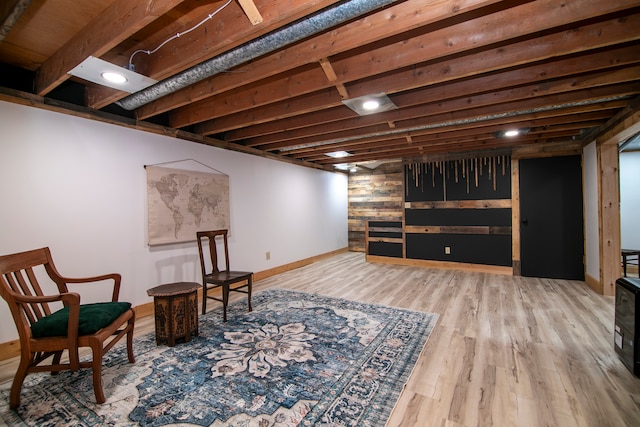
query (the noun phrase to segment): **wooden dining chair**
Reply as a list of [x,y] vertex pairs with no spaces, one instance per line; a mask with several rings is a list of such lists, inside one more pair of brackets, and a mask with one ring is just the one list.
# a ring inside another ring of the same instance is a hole
[[[49,247],[30,251],[0,256],[0,294],[8,304],[19,335],[21,357],[10,391],[10,409],[19,407],[22,384],[28,373],[51,371],[53,375],[63,370],[77,370],[81,368],[91,368],[93,372],[93,387],[97,403],[105,403],[101,376],[103,355],[115,345],[123,336],[127,336],[128,361],[134,363],[133,338],[135,315],[130,303],[118,302],[121,277],[118,273],[85,278],[69,278],[61,276],[54,265]],[[69,292],[67,284],[79,284],[104,281],[113,282],[111,302],[83,304],[79,293]],[[39,278],[45,286],[47,276],[56,284],[58,293],[45,295]],[[78,348],[89,347],[92,353],[92,360],[80,361]],[[62,362],[62,354],[66,349],[69,361]]]
[[[228,234],[228,230],[222,229],[223,230],[205,231],[197,232],[197,237],[203,282],[202,314],[206,314],[206,305],[207,299],[213,299],[222,302],[223,306],[223,321],[227,322],[227,308],[230,292],[239,292],[248,294],[248,309],[252,312],[251,299],[253,272],[239,271],[231,271],[229,265]],[[217,236],[222,236],[224,248],[224,259],[225,261],[224,270],[221,269],[218,262],[216,239]],[[204,257],[203,245],[208,239],[209,253],[209,261],[211,264],[211,272],[207,274],[205,255]],[[218,287],[222,287],[222,298],[215,297],[208,294],[208,289],[213,289]],[[231,287],[237,284],[240,286]]]

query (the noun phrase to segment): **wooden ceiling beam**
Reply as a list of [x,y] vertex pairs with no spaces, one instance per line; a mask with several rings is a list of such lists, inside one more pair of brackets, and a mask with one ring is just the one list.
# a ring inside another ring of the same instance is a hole
[[262,23],[263,19],[258,9],[255,4],[252,0],[237,0],[252,25],[256,25]]
[[[577,114],[622,109],[629,101],[621,100],[592,104],[519,115],[479,121],[472,120],[483,116],[482,111],[476,111],[475,116],[471,114],[464,116],[460,115],[459,120],[468,120],[468,122],[448,126],[448,121],[443,120],[440,127],[410,132],[415,137],[426,135],[434,135],[441,138],[450,132],[468,129],[475,129],[490,125],[503,126],[512,123],[519,123],[534,120],[540,120],[549,118],[562,117],[566,118]],[[306,158],[311,153],[321,153],[342,150],[349,151],[352,147],[373,142],[386,140],[398,136],[392,135],[365,137],[348,141],[323,144],[282,152],[288,156]],[[302,144],[292,144],[288,147],[281,147],[284,149]],[[439,124],[435,120],[433,124]]]
[[[453,98],[452,92],[464,95],[503,89],[515,86],[546,81],[556,78],[602,70],[614,67],[640,63],[640,48],[634,45],[603,51],[588,52],[584,55],[565,57],[556,60],[518,68],[503,72],[492,73],[472,79],[462,80],[439,85],[432,85],[423,90],[419,89],[393,96],[394,102],[404,108],[414,105],[424,104],[426,98],[430,103]],[[230,141],[244,140],[246,145],[252,145],[250,139],[280,133],[285,137],[274,137],[274,139],[288,139],[306,136],[303,128],[316,126],[326,132],[333,126],[350,126],[346,124],[327,124],[327,120],[331,122],[340,122],[337,115],[329,118],[320,113],[314,116],[308,115],[301,118],[290,119],[285,122],[276,121],[229,131],[224,134],[224,139]],[[349,118],[342,121],[376,121],[377,114],[366,117]]]
[[[326,123],[285,132],[258,137],[243,141],[245,146],[257,146],[334,132],[361,128],[390,121],[396,122],[413,118],[420,118],[425,119],[431,115],[496,104],[558,93],[568,92],[587,87],[594,87],[632,81],[640,79],[640,65],[632,67],[583,75],[512,88],[475,95],[472,88],[464,91],[457,91],[454,84],[439,88],[438,92],[447,94],[451,99],[445,101],[432,94],[432,90],[428,89],[411,94],[412,98],[434,100],[432,102],[373,115]],[[479,81],[475,90],[492,89]],[[394,99],[397,105],[401,103]]]
[[[423,156],[427,155],[442,154],[465,153],[475,153],[477,157],[489,156],[496,152],[504,153],[507,148],[507,152],[519,150],[523,147],[534,147],[525,150],[530,153],[543,152],[552,144],[558,148],[563,152],[580,153],[581,142],[572,140],[571,135],[560,139],[562,142],[561,147],[557,147],[557,141],[546,137],[521,139],[517,141],[485,141],[473,143],[454,143],[434,146],[406,147],[403,149],[393,149],[374,152],[367,152],[354,155],[349,157],[347,162],[343,159],[342,163],[356,163],[374,160],[385,159],[404,159],[408,157],[416,157],[418,152]],[[340,160],[332,159],[327,156],[327,160],[315,162],[318,164],[329,165],[340,164]]]
[[[198,123],[216,117],[243,112],[249,109],[273,104],[278,101],[285,101],[292,97],[309,94],[307,87],[321,88],[320,91],[333,88],[340,93],[336,88],[337,84],[331,84],[327,79],[325,74],[321,68],[314,64],[310,67],[306,66],[293,71],[282,79],[270,80],[259,84],[252,84],[223,94],[198,101],[172,111],[170,115],[170,123],[172,127],[180,128]],[[341,93],[331,104],[309,104],[309,111],[315,111],[328,105],[341,105],[343,97]],[[314,109],[313,105],[320,105]]]
[[[352,155],[342,160],[350,163],[352,158],[364,155],[386,156],[393,155],[400,151],[423,149],[427,147],[460,147],[464,146],[471,147],[489,147],[494,149],[496,145],[513,144],[518,144],[524,141],[547,139],[570,139],[580,135],[580,129],[567,129],[555,131],[534,132],[514,138],[496,138],[493,133],[484,133],[473,136],[441,138],[412,138],[411,144],[401,137],[369,144],[364,144],[347,151]],[[290,156],[293,158],[321,164],[333,162],[327,155],[321,153],[310,156]],[[586,123],[590,126],[603,123],[599,121]],[[496,130],[501,130],[500,126],[495,126]]]
[[[583,52],[640,40],[640,34],[633,29],[640,25],[640,14],[636,13],[622,19],[614,19],[590,24],[577,28],[521,41],[464,56],[464,63],[455,58],[448,63],[427,63],[412,69],[396,70],[376,79],[375,83],[364,81],[349,84],[348,88],[352,96],[356,97],[371,93],[379,86],[385,87],[387,93],[394,93],[433,84],[446,82],[455,79],[474,77],[481,73],[496,71],[505,68],[505,64],[514,67]],[[335,67],[340,73],[340,64],[336,62]]]
[[[238,112],[288,99],[294,96],[304,95],[327,88],[351,79],[345,79],[346,70],[342,70],[338,74],[341,80],[337,82],[326,79],[319,79],[317,69],[309,70],[303,67],[302,71],[289,70],[287,74],[277,81],[269,81],[264,95],[261,102],[256,99],[256,94],[253,85],[247,85],[246,81],[241,89],[232,91],[227,94],[219,94],[215,96],[209,96],[196,102],[192,98],[189,104],[171,112],[170,121],[172,127],[180,128]],[[424,60],[423,52],[417,51],[408,56],[407,64],[390,63],[380,60],[372,60],[393,51],[396,56],[402,55],[398,49],[407,48],[404,42],[399,42],[373,51],[361,59],[362,55],[357,55],[357,59],[349,60],[353,68],[358,68],[362,61],[366,61],[367,69],[357,74],[358,78],[363,78],[393,69],[398,66],[408,66]],[[459,51],[478,47],[477,42],[470,39],[459,45]],[[485,38],[487,44],[504,35],[500,31],[494,30],[492,34],[485,34]],[[447,37],[453,37],[456,33],[458,26],[464,24],[457,24],[440,31],[445,31]],[[384,63],[386,68],[373,71],[369,68],[369,64],[375,62]],[[429,39],[432,33],[428,33],[416,39]],[[483,18],[478,18],[471,21],[476,22]]]
[[[541,31],[559,27],[599,16],[604,13],[612,13],[634,4],[634,0],[624,0],[620,4],[610,5],[611,2],[594,2],[590,0],[575,0],[576,4],[566,7],[555,0],[539,0],[496,13],[467,21],[369,51],[334,63],[333,67],[342,82],[353,81],[399,68],[408,67],[425,61],[461,53],[473,49],[486,48],[495,44],[522,37],[531,37]],[[171,125],[178,128],[216,118],[239,110],[223,111],[220,107],[223,103],[215,96],[184,107],[179,112],[171,114]],[[292,90],[297,89],[298,94],[309,93],[317,89],[310,84],[287,84],[287,88],[273,94],[272,103],[289,97]],[[482,37],[478,37],[478,28],[483,28]],[[521,20],[522,16],[528,16],[527,20]],[[325,80],[323,88],[330,83]],[[238,95],[237,100],[246,99]],[[535,17],[531,15],[535,7]],[[387,95],[391,92],[383,90]]]
[[[419,147],[425,145],[444,145],[454,143],[474,143],[482,141],[496,139],[494,133],[505,129],[506,125],[521,128],[531,127],[532,129],[526,137],[531,138],[552,137],[564,137],[572,135],[579,135],[581,130],[599,126],[605,123],[606,117],[568,124],[554,125],[555,118],[551,118],[539,120],[517,121],[509,124],[501,123],[459,130],[455,128],[447,129],[438,133],[415,135],[410,135],[412,147]],[[396,137],[389,139],[381,140],[364,144],[341,147],[355,156],[364,151],[390,149],[394,147],[407,147],[406,142],[402,137]],[[300,153],[290,154],[290,157],[312,161],[324,160],[325,152],[318,152],[311,154]]]
[[331,62],[326,58],[321,58],[319,63],[327,78],[331,83],[336,82],[335,85],[336,89],[343,99],[349,98],[348,92],[343,83],[337,83],[337,76],[331,65]]
[[[580,90],[569,92],[516,100],[464,109],[464,101],[457,110],[449,111],[445,109],[439,110],[428,118],[422,117],[400,120],[396,120],[396,130],[409,129],[422,126],[426,123],[438,123],[442,122],[466,120],[471,117],[479,117],[501,114],[505,116],[516,115],[521,111],[525,112],[529,110],[551,108],[555,106],[591,99],[593,100],[601,98],[630,95],[640,92],[640,82],[634,81],[633,82]],[[281,149],[288,146],[295,145],[313,144],[330,140],[348,139],[362,135],[373,134],[389,130],[382,122],[365,128],[353,129],[274,143],[258,146],[265,150]]]
[[[566,31],[516,43],[508,48],[503,47],[490,50],[486,52],[473,53],[467,56],[430,64],[407,71],[390,72],[375,79],[375,83],[360,83],[348,86],[349,93],[355,97],[382,91],[388,94],[451,81],[509,68],[521,66],[526,63],[542,61],[547,59],[569,55],[584,51],[586,46],[608,46],[639,39],[640,35],[634,28],[640,27],[640,13],[621,20],[613,20],[581,27],[579,31]],[[268,111],[277,111],[273,104],[266,110],[256,108],[250,116],[242,114],[227,114],[199,124],[199,130],[205,134],[216,134],[271,121],[275,117],[267,117]],[[278,116],[290,118],[296,114],[283,112],[289,105],[285,103],[279,104],[276,101],[275,106],[280,105]],[[319,111],[330,106],[317,105],[315,110]],[[344,118],[351,116],[350,110],[344,110]],[[311,103],[303,101],[309,108]]]
[[[473,49],[487,49],[497,45],[496,53],[500,53],[501,49],[511,50],[511,46],[505,49],[506,43],[525,38],[530,40],[547,31],[556,32],[589,19],[596,18],[637,6],[637,0],[629,0],[604,3],[590,0],[577,0],[570,3],[560,3],[556,0],[538,0],[496,13],[470,20],[379,48],[373,49],[341,61],[334,61],[333,66],[342,81],[351,82],[362,79],[362,75],[372,75],[454,55],[459,55]],[[626,35],[625,40],[637,39],[638,35]],[[448,74],[451,70],[441,69],[440,73]],[[582,39],[582,32],[573,35]],[[586,45],[582,45],[578,50],[584,50]],[[528,57],[536,57],[529,52]],[[488,69],[485,66],[475,68]],[[362,93],[354,96],[367,95]]]
[[[528,141],[538,141],[544,139],[548,140],[559,139],[572,139],[580,134],[580,130],[565,130],[553,132],[536,133],[532,133],[507,140],[495,138],[493,134],[484,135],[471,139],[449,139],[445,140],[431,139],[419,141],[415,140],[410,144],[406,143],[401,140],[395,140],[388,144],[382,144],[367,146],[363,146],[349,152],[353,155],[346,159],[348,160],[353,156],[370,155],[379,155],[383,153],[387,156],[402,151],[432,148],[454,147],[461,148],[466,147],[467,150],[474,150],[479,147],[490,148],[505,144],[516,145]],[[309,157],[304,160],[316,162],[321,164],[329,161],[324,158],[317,158]]]
[[[338,0],[292,0],[285,2],[273,2],[267,7],[262,7],[263,22],[256,26],[250,24],[241,8],[233,3],[216,17],[214,24],[204,25],[192,31],[186,36],[176,39],[155,54],[136,64],[136,68],[141,73],[158,80],[163,79],[216,56],[229,49],[237,47],[255,37],[259,37],[288,24],[308,14],[334,4]],[[171,21],[171,28],[158,27],[152,38],[138,43],[134,46],[128,46],[126,56],[138,49],[149,49],[158,45],[172,35],[192,27],[212,12],[211,3],[197,8],[202,11],[197,16],[191,11],[184,11],[182,17],[190,15],[188,22],[177,20]],[[122,93],[109,88],[98,88],[88,92],[88,105],[92,108],[101,108],[122,98]],[[112,55],[123,55],[119,51]]]
[[497,3],[504,3],[497,0],[460,0],[453,9],[449,1],[437,0],[424,5],[417,5],[413,2],[403,2],[331,31],[324,33],[241,66],[241,73],[222,74],[202,81],[182,90],[159,99],[139,108],[136,112],[139,119],[144,119],[196,101],[244,86],[320,60],[397,34],[440,21],[459,17]]
[[134,2],[127,0],[115,0],[114,3],[90,22],[41,66],[37,73],[35,84],[37,94],[42,95],[46,94],[70,77],[67,73],[81,63],[90,56],[99,57],[183,1],[184,0],[142,0]]

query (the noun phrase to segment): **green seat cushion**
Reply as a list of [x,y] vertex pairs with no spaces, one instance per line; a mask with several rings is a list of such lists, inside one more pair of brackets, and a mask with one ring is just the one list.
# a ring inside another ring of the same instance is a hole
[[[131,304],[127,302],[107,302],[103,303],[97,303],[80,305],[79,324],[79,335],[87,335],[92,334],[109,325],[122,314],[131,308]],[[43,318],[31,325],[32,334],[34,338],[61,336],[66,336],[68,327],[69,307],[65,307]]]

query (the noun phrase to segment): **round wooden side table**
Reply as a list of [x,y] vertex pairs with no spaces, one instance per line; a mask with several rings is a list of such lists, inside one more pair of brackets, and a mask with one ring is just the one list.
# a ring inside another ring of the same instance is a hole
[[157,346],[166,340],[169,346],[174,346],[177,339],[182,339],[186,342],[190,341],[191,336],[198,336],[198,309],[197,290],[202,286],[194,282],[179,282],[175,283],[165,284],[147,290],[147,295],[154,297],[154,308],[156,339]]

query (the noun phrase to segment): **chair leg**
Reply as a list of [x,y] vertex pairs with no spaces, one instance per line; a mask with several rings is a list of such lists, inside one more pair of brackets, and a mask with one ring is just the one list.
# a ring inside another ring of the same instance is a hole
[[128,359],[130,363],[134,363],[135,359],[133,351],[133,339],[135,319],[135,315],[128,321],[128,325],[129,329],[127,333],[127,347]]
[[96,403],[101,404],[105,402],[105,398],[102,386],[102,378],[101,373],[102,369],[102,365],[103,347],[101,342],[97,341],[90,344],[92,351],[92,362],[93,384],[94,392],[96,399]]
[[[63,352],[61,351],[59,351],[54,354],[52,362],[52,365],[59,365],[61,360],[61,357]],[[53,371],[52,370],[51,375],[58,375],[59,371]]]
[[230,286],[227,282],[222,286],[223,292],[223,321],[227,323],[227,308],[229,297],[229,290]]
[[23,357],[20,362],[19,366],[14,377],[10,393],[10,409],[17,409],[20,404],[20,398],[21,390],[24,380],[26,377],[29,364],[29,361],[25,361]]
[[206,313],[207,292],[207,284],[205,283],[203,283],[202,305],[202,315],[205,315]]
[[252,276],[250,276],[248,280],[248,311],[251,312],[252,310],[251,300],[252,290]]

